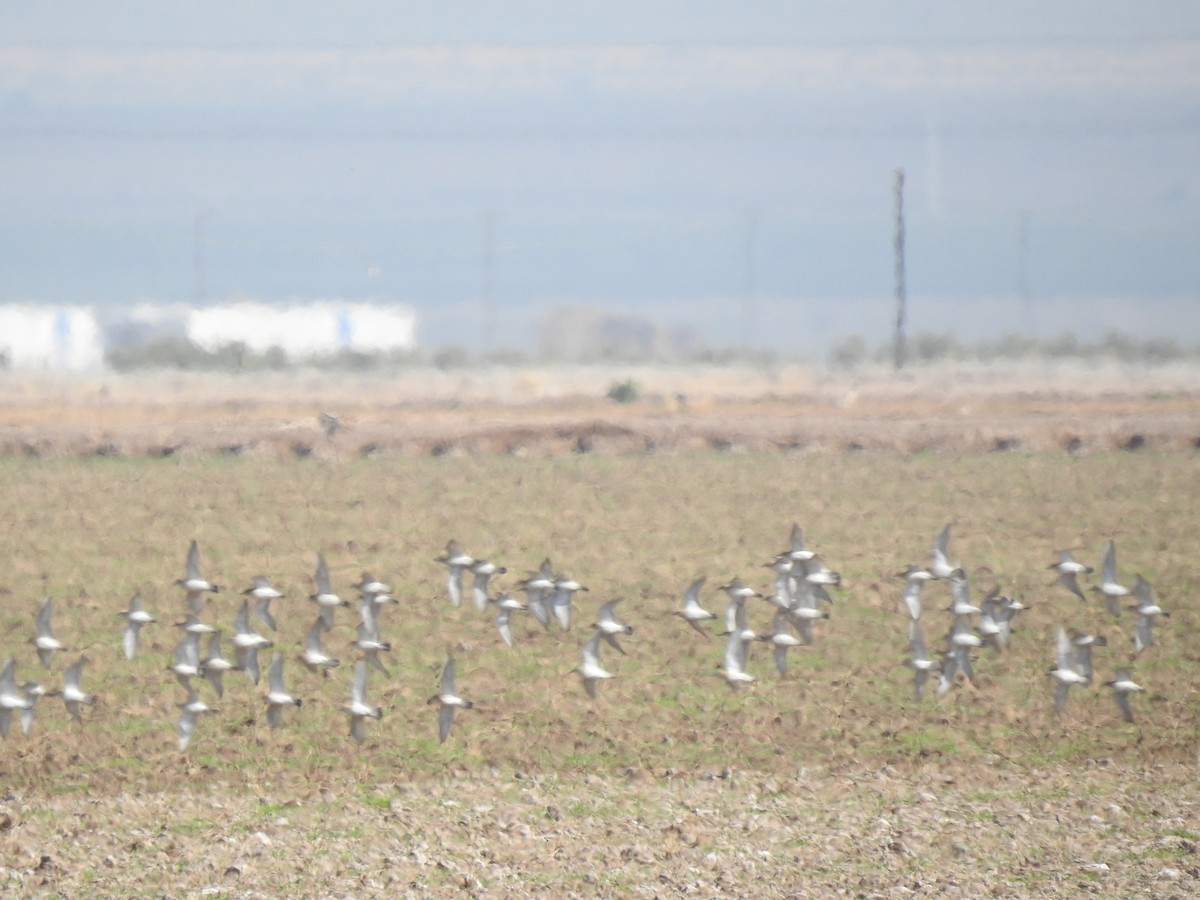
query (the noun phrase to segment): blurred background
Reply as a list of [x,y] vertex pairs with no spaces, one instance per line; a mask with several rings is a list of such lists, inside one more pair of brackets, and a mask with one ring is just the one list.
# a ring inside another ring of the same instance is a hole
[[896,320],[897,170],[903,170],[904,289],[913,348],[987,346],[1195,355],[1200,330],[1200,5],[1175,2],[754,2],[363,2],[117,3],[4,4],[0,9],[0,358],[13,368],[92,368],[220,354],[277,364],[308,352],[467,362],[614,357],[717,360],[733,355],[854,362],[882,356]]

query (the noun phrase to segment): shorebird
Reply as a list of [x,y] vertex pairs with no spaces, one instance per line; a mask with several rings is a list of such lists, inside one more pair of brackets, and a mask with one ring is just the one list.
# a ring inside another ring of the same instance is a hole
[[193,632],[187,632],[173,650],[173,661],[167,668],[173,672],[181,685],[186,689],[191,690],[191,678],[200,676],[199,635]]
[[1155,600],[1153,589],[1149,583],[1139,574],[1135,579],[1133,594],[1137,601],[1136,606],[1129,607],[1139,615],[1134,634],[1135,651],[1139,653],[1152,644],[1152,632],[1154,620],[1160,616],[1169,618],[1170,614],[1162,609]]
[[705,620],[716,619],[716,615],[702,608],[699,601],[699,593],[706,580],[706,576],[701,576],[688,585],[684,593],[684,607],[680,610],[674,610],[672,614],[680,617],[699,633],[707,637],[708,633],[697,623]]
[[435,558],[437,562],[444,564],[448,567],[447,587],[452,604],[456,607],[461,604],[463,589],[463,571],[474,563],[474,559],[462,550],[457,540],[452,539],[447,543],[445,553]]
[[64,684],[61,695],[68,712],[75,721],[82,725],[82,706],[86,705],[90,706],[96,703],[95,697],[82,691],[80,684],[82,668],[88,660],[86,656],[81,655],[76,661],[64,671]]
[[720,590],[724,591],[729,597],[731,601],[737,598],[744,600],[752,597],[757,598],[763,598],[762,594],[745,585],[743,581],[740,577],[735,577],[726,584],[719,587]]
[[1075,670],[1084,678],[1087,685],[1091,684],[1093,677],[1092,648],[1096,646],[1107,646],[1107,640],[1105,636],[1078,632],[1074,629],[1069,629],[1068,634],[1073,649]]
[[487,560],[475,560],[469,567],[473,574],[472,587],[472,594],[477,611],[482,612],[486,609],[488,600],[488,591],[489,581],[492,575],[507,574],[507,568],[493,563]]
[[318,553],[316,571],[314,577],[316,592],[309,597],[316,603],[327,630],[332,629],[334,622],[334,612],[337,608],[350,606],[348,601],[343,600],[332,590],[331,581],[327,565],[322,554]]
[[942,680],[939,684],[939,695],[945,694],[951,688],[956,671],[960,672],[973,684],[975,680],[971,657],[971,651],[981,646],[983,642],[971,626],[967,616],[956,616],[952,629],[947,635],[948,649],[942,671]]
[[922,590],[924,579],[909,576],[907,579],[903,596],[903,600],[911,620],[915,622],[920,619],[922,608]]
[[289,694],[284,685],[283,674],[283,666],[284,658],[282,653],[274,652],[268,671],[268,680],[269,688],[265,698],[268,705],[267,711],[268,723],[273,728],[279,728],[282,723],[282,712],[285,707],[292,706],[301,707],[303,700]]
[[916,701],[921,701],[928,676],[932,672],[938,672],[943,668],[942,664],[931,659],[928,654],[923,633],[916,620],[910,621],[909,636],[911,658],[906,661],[906,665],[914,670],[914,696]]
[[755,636],[758,641],[772,644],[774,660],[777,671],[780,676],[787,676],[787,652],[789,648],[801,645],[801,641],[792,634],[789,622],[789,615],[786,611],[778,610],[772,621],[772,629],[769,635]]
[[778,555],[771,562],[765,563],[764,567],[771,569],[776,573],[773,586],[775,594],[772,602],[782,608],[791,606],[793,589],[793,570],[797,564],[789,555]]
[[185,577],[176,580],[175,584],[182,587],[186,590],[188,607],[192,613],[199,615],[203,606],[205,593],[220,593],[220,588],[203,577],[201,572],[199,551],[197,542],[193,539],[190,544],[186,562]]
[[910,564],[901,572],[895,576],[911,581],[925,582],[934,579],[934,575],[926,568]]
[[804,578],[810,584],[821,586],[839,586],[841,582],[841,577],[839,573],[828,568],[824,563],[821,557],[816,554],[804,561]]
[[463,699],[457,692],[455,684],[455,665],[452,657],[448,654],[442,666],[439,692],[430,699],[429,703],[439,703],[438,721],[439,742],[445,742],[450,732],[456,709],[472,709],[474,704],[469,700]]
[[248,673],[253,683],[257,685],[260,679],[260,672],[258,658],[258,651],[263,648],[272,647],[273,643],[268,639],[254,631],[249,625],[249,601],[244,599],[235,620],[235,632],[233,639],[237,668],[244,670]]
[[183,622],[175,623],[175,627],[182,629],[186,633],[190,633],[198,635],[211,634],[217,630],[215,627],[202,622],[197,614],[189,613]]
[[50,660],[56,650],[66,649],[54,634],[54,629],[49,619],[54,615],[54,602],[53,598],[48,598],[38,609],[35,624],[38,633],[28,640],[37,650],[37,659],[41,660],[43,668],[50,668]]
[[519,584],[519,588],[526,593],[529,611],[544,628],[548,628],[549,616],[548,599],[553,595],[555,578],[550,559],[546,557],[538,570],[533,572]]
[[178,705],[181,710],[181,716],[177,724],[177,731],[179,739],[179,747],[181,752],[186,751],[194,734],[197,721],[201,714],[218,712],[206,704],[192,686],[187,685],[188,695],[185,701]]
[[1136,692],[1143,691],[1143,687],[1135,683],[1131,677],[1131,670],[1127,668],[1119,668],[1115,670],[1113,679],[1105,683],[1112,691],[1114,699],[1126,722],[1133,723],[1134,719],[1131,707],[1129,694]]
[[1000,594],[999,587],[994,587],[980,604],[978,632],[983,642],[999,651],[1004,649],[1007,645],[1010,632],[1008,626],[1012,613],[1007,612],[1000,602]]
[[807,560],[813,557],[813,552],[807,549],[802,529],[797,523],[793,523],[789,537],[789,548],[778,556],[786,556],[793,560]]
[[759,636],[749,627],[746,606],[745,595],[731,595],[725,618],[726,629],[721,634],[726,637],[736,633],[742,642],[741,663],[743,670],[746,665],[751,642],[756,641]]
[[52,598],[47,598],[40,608],[36,616],[36,635],[28,641],[35,646],[40,661],[43,667],[49,668],[53,652],[65,649],[61,642],[56,639],[53,634],[51,619],[53,612],[53,603]]
[[1077,576],[1081,574],[1090,574],[1094,571],[1093,567],[1082,564],[1077,561],[1070,550],[1061,550],[1059,554],[1059,560],[1047,567],[1059,573],[1057,583],[1069,590],[1082,601],[1086,601],[1086,597],[1078,585]]
[[1000,594],[1000,588],[994,588],[984,599],[979,612],[979,634],[990,636],[997,649],[1008,646],[1009,641],[1013,641],[1013,620],[1020,611],[1028,608],[1021,601]]
[[735,630],[739,632],[743,641],[748,642],[754,640],[756,635],[746,624],[745,601],[750,598],[763,598],[762,594],[745,585],[740,577],[734,577],[731,581],[719,588],[727,594],[730,602],[726,610],[726,630],[721,634],[726,635]]
[[596,628],[590,638],[583,645],[581,651],[581,663],[575,670],[581,677],[585,690],[591,698],[596,699],[596,682],[599,680],[613,678],[612,674],[605,670],[600,663],[599,648],[599,642],[601,638],[601,632]]
[[359,583],[353,586],[362,594],[371,596],[390,595],[391,591],[391,587],[377,579],[368,572],[364,571],[362,575]]
[[398,602],[389,593],[361,593],[359,609],[361,620],[369,617],[378,622],[382,606]]
[[379,652],[390,652],[392,648],[392,643],[380,640],[376,618],[372,613],[364,609],[364,616],[358,627],[356,639],[351,644],[363,652],[363,660],[369,665],[377,669],[386,676],[390,676],[390,672],[378,657]]
[[1104,599],[1108,612],[1115,617],[1120,615],[1119,599],[1130,594],[1129,589],[1121,585],[1117,580],[1115,544],[1111,539],[1107,545],[1101,568],[1101,584],[1091,586],[1090,590],[1100,594]]
[[956,616],[967,616],[981,613],[981,608],[970,603],[970,591],[969,584],[966,578],[961,576],[961,571],[959,576],[951,577],[952,605],[945,610],[951,612]]
[[947,524],[937,536],[932,553],[932,561],[929,570],[934,578],[939,579],[964,578],[965,574],[959,563],[950,563],[948,557],[948,547],[951,525]]
[[593,624],[594,628],[598,629],[603,640],[625,656],[624,651],[617,639],[617,635],[633,635],[633,628],[618,621],[615,614],[615,606],[622,598],[618,597],[610,600],[601,606],[598,612],[597,622]]
[[304,640],[304,649],[300,656],[301,662],[312,672],[322,671],[328,677],[328,670],[339,665],[340,661],[327,655],[322,649],[321,640],[321,634],[326,628],[324,621],[319,615],[309,630]]
[[733,629],[726,638],[726,646],[722,664],[717,666],[731,689],[735,690],[742,684],[748,684],[754,682],[755,678],[746,672],[747,652],[746,642],[739,630]]
[[516,612],[527,611],[528,607],[521,603],[506,592],[502,592],[488,601],[493,603],[499,609],[495,622],[500,635],[508,647],[512,648],[514,644],[511,626],[511,613]]
[[1065,629],[1060,626],[1057,636],[1056,649],[1057,665],[1048,673],[1055,681],[1055,712],[1061,712],[1067,701],[1069,689],[1073,685],[1087,685],[1091,680],[1079,670],[1077,657],[1073,650],[1073,645]]
[[131,661],[136,655],[141,627],[157,621],[154,616],[143,608],[140,592],[136,592],[131,599],[127,610],[116,613],[125,618],[127,622],[123,637],[123,647],[126,658]]
[[223,697],[223,681],[224,673],[234,668],[233,664],[223,657],[220,631],[216,631],[210,637],[206,656],[201,662],[199,667],[201,675],[212,684],[214,690],[218,697]]
[[562,630],[569,630],[571,617],[571,602],[574,594],[580,591],[589,591],[588,587],[567,576],[556,576],[554,583],[554,592],[551,602],[551,609]]
[[15,660],[9,657],[0,673],[0,737],[7,737],[11,722],[11,716],[14,711],[23,716],[26,710],[32,709],[33,702],[27,695],[23,688],[17,686],[15,676]]
[[23,734],[29,735],[32,729],[34,717],[34,710],[37,700],[48,693],[42,685],[36,682],[28,681],[19,687],[28,701],[28,705],[19,711],[20,722]]
[[812,625],[818,620],[830,618],[830,614],[820,609],[819,602],[819,592],[823,592],[823,587],[802,580],[789,612],[802,641],[806,645],[811,645],[813,641]]
[[266,576],[259,575],[254,577],[252,586],[243,591],[242,594],[254,599],[254,610],[257,616],[273,631],[277,630],[276,622],[269,609],[270,601],[284,596],[272,586]]
[[370,705],[367,696],[368,667],[365,661],[359,661],[355,665],[351,688],[351,703],[345,708],[349,715],[350,727],[349,734],[352,739],[361,744],[365,739],[365,719],[370,718],[381,720],[382,716],[382,711],[380,707]]

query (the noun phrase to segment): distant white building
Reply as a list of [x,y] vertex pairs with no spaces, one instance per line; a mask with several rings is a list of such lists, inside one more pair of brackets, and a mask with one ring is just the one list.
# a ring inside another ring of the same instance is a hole
[[14,371],[70,374],[85,373],[102,370],[105,364],[105,350],[103,336],[94,311],[89,307],[22,304],[0,305],[0,367]]
[[251,302],[237,302],[187,311],[185,330],[187,338],[209,352],[233,343],[243,343],[249,351],[261,353],[278,346],[291,360],[326,355],[345,349],[362,352],[410,350],[416,347],[416,312],[407,306],[331,301],[282,306]]

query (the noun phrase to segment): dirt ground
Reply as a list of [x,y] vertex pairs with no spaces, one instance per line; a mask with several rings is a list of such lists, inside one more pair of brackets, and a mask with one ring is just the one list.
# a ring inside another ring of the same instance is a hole
[[[712,771],[633,768],[619,772],[449,768],[441,777],[407,775],[395,752],[345,756],[345,771],[282,766],[304,777],[221,771],[179,757],[149,766],[153,778],[88,773],[86,734],[62,742],[48,730],[31,742],[4,742],[15,771],[42,774],[0,786],[0,892],[7,896],[327,897],[390,896],[758,896],[762,897],[1197,896],[1200,892],[1200,760],[1098,759],[1081,766],[958,763],[951,755],[893,765],[812,761],[798,745],[789,764],[771,772],[746,771],[735,757]],[[229,454],[346,459],[375,454],[409,455],[739,452],[1038,452],[1087,454],[1120,451],[1196,453],[1200,445],[1200,372],[1184,370],[949,369],[894,375],[829,376],[802,369],[600,369],[413,372],[387,378],[340,376],[128,376],[62,381],[4,375],[0,395],[0,456]],[[639,396],[625,405],[605,398],[610,386],[629,379]],[[328,434],[321,413],[337,417]]]
[[[1078,453],[1120,449],[1196,450],[1200,445],[1200,370],[1185,368],[1136,369],[1119,367],[1085,369],[1046,365],[1011,368],[962,367],[835,376],[796,366],[776,369],[582,367],[557,369],[413,370],[386,377],[336,374],[131,375],[62,380],[5,375],[0,403],[0,455],[168,456],[179,452],[306,456],[507,454],[541,456],[575,452],[630,453],[717,450],[952,452],[1023,450]],[[628,381],[637,389],[633,402],[619,403],[606,397],[611,386]],[[329,435],[320,414],[332,415],[336,429]]]
[[205,782],[204,772],[191,772],[170,792],[25,797],[9,792],[0,801],[0,886],[7,896],[327,897],[438,896],[1074,897],[1083,895],[1191,897],[1200,892],[1195,768],[1175,765],[1138,770],[1107,764],[1081,770],[1060,768],[963,770],[951,761],[909,769],[807,768],[799,750],[794,777],[767,777],[729,767],[713,773],[627,772],[613,776],[449,772],[439,781],[399,781],[387,770],[319,775],[302,783],[268,784],[240,790]]

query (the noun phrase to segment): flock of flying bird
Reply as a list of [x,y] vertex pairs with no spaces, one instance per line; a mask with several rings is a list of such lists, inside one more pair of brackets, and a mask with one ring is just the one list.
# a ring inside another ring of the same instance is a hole
[[[950,524],[936,536],[929,567],[909,566],[898,575],[906,581],[902,599],[908,615],[911,657],[905,664],[914,670],[914,697],[920,702],[930,674],[937,674],[939,696],[951,691],[959,675],[975,684],[974,653],[984,647],[1002,650],[1012,639],[1012,620],[1027,606],[993,588],[977,606],[971,602],[968,577],[961,563],[949,561]],[[807,547],[801,527],[793,523],[788,547],[764,565],[776,572],[771,595],[752,590],[738,576],[718,588],[729,597],[724,619],[725,650],[718,670],[732,689],[756,681],[746,667],[751,642],[769,643],[778,673],[786,676],[789,648],[813,644],[813,624],[830,616],[824,607],[834,602],[827,588],[839,586],[842,578]],[[474,560],[453,539],[438,560],[448,567],[447,591],[455,606],[463,600],[465,574],[474,573],[471,591],[481,613],[490,602],[499,609],[495,624],[508,647],[513,645],[511,615],[527,611],[545,628],[553,618],[564,630],[570,628],[572,596],[586,588],[571,578],[555,574],[549,559],[518,584],[528,599],[524,604],[505,591],[489,597],[488,579],[506,570],[486,561]],[[1132,589],[1122,586],[1117,577],[1115,544],[1109,541],[1101,568],[1101,580],[1090,589],[1101,596],[1110,615],[1119,617],[1121,599],[1132,595],[1138,620],[1133,636],[1134,652],[1139,654],[1153,643],[1153,620],[1170,615],[1156,603],[1151,585],[1139,574]],[[1088,686],[1093,682],[1092,647],[1107,645],[1106,637],[1059,627],[1056,638],[1055,665],[1049,673],[1055,683],[1055,710],[1062,711],[1072,685]],[[625,654],[616,637],[634,632],[614,614],[618,597],[601,606],[591,634],[582,646],[578,673],[589,696],[595,697],[597,682],[614,677],[600,663],[601,640]],[[920,623],[923,587],[932,580],[950,584],[952,621],[940,659],[931,658]],[[707,578],[697,578],[685,588],[682,608],[672,611],[699,634],[708,635],[702,623],[719,617],[702,606],[700,594]],[[1107,684],[1125,721],[1134,721],[1129,695],[1144,689],[1132,680],[1130,667],[1118,667]],[[1069,549],[1048,567],[1058,572],[1058,583],[1086,602],[1077,578],[1095,570],[1077,561]],[[747,602],[752,598],[765,601],[774,611],[769,632],[759,633],[748,627]]]
[[[994,588],[978,605],[972,604],[966,571],[948,556],[949,524],[936,537],[929,567],[910,566],[898,575],[907,583],[903,592],[916,700],[921,701],[929,675],[937,675],[939,696],[952,690],[959,677],[975,683],[974,661],[980,648],[1004,649],[1012,638],[1012,622],[1025,605]],[[728,596],[722,635],[726,640],[719,672],[732,689],[757,680],[746,669],[752,642],[770,644],[778,674],[786,675],[789,648],[813,644],[815,623],[829,618],[830,588],[841,584],[841,575],[825,566],[820,556],[807,548],[800,525],[793,525],[788,547],[764,565],[775,573],[772,594],[759,593],[736,577],[719,588]],[[184,576],[174,583],[185,591],[185,618],[176,625],[183,633],[168,668],[185,692],[177,725],[180,751],[187,750],[202,714],[215,712],[202,697],[197,683],[206,681],[218,698],[224,696],[224,674],[243,670],[255,686],[260,682],[259,651],[274,647],[274,641],[254,630],[251,613],[273,633],[277,626],[269,604],[283,596],[265,576],[257,576],[243,593],[232,636],[234,661],[224,658],[221,630],[203,621],[209,597],[221,590],[202,575],[198,544],[191,541]],[[514,647],[512,615],[526,613],[545,629],[553,622],[564,631],[571,629],[574,595],[589,588],[555,570],[548,558],[517,585],[526,602],[507,591],[490,592],[491,577],[508,573],[505,567],[468,555],[454,539],[436,560],[447,568],[446,588],[452,605],[460,606],[468,593],[479,613],[495,606],[497,632],[508,647]],[[355,662],[347,706],[350,738],[364,742],[367,719],[381,720],[383,711],[368,700],[368,670],[391,674],[379,656],[392,650],[379,636],[380,609],[395,602],[389,587],[365,572],[357,585],[360,619],[353,645],[362,656]],[[61,696],[71,717],[82,725],[82,708],[96,703],[81,687],[81,675],[88,658],[83,654],[63,672],[63,688],[51,691],[32,681],[17,684],[14,659],[8,659],[0,673],[0,734],[6,737],[15,712],[26,734],[31,730],[36,702],[43,696]],[[1102,597],[1109,614],[1119,616],[1123,598],[1132,597],[1138,618],[1133,637],[1135,654],[1152,645],[1154,619],[1170,616],[1157,604],[1151,587],[1140,574],[1129,589],[1117,578],[1115,545],[1108,542],[1098,583],[1090,589]],[[1093,681],[1092,647],[1106,645],[1105,637],[1060,627],[1055,638],[1054,709],[1062,711],[1072,685],[1089,686]],[[334,612],[351,604],[334,592],[325,559],[318,554],[313,601],[317,609],[299,658],[306,669],[326,675],[341,663],[323,650],[322,637],[334,627]],[[595,699],[598,682],[615,677],[600,663],[601,642],[625,655],[619,638],[634,631],[616,617],[617,597],[601,604],[575,670],[589,696]],[[952,621],[939,659],[931,657],[921,625],[923,589],[930,581],[945,581],[950,585]],[[457,693],[453,656],[443,661],[439,691],[428,702],[437,705],[439,741],[448,739],[456,711],[474,706]],[[267,721],[272,728],[281,727],[285,709],[303,705],[284,685],[284,655],[276,649],[267,670]],[[43,668],[50,668],[54,654],[65,649],[52,630],[53,599],[47,599],[36,614],[36,635],[31,639]],[[700,593],[707,579],[700,576],[685,587],[682,607],[672,612],[705,637],[710,634],[703,623],[719,617],[702,606]],[[121,615],[126,621],[122,645],[127,660],[137,656],[141,628],[156,621],[136,593]],[[1058,572],[1058,583],[1084,601],[1078,578],[1095,571],[1064,550],[1049,568]],[[1107,683],[1126,722],[1134,721],[1129,695],[1144,689],[1132,680],[1130,667],[1118,667]],[[774,611],[769,631],[758,633],[749,627],[747,607],[750,600],[763,600]]]
[[[221,629],[202,621],[210,594],[220,594],[220,588],[202,576],[198,544],[193,540],[188,551],[185,575],[174,583],[185,591],[185,619],[175,625],[184,632],[167,667],[187,694],[177,706],[181,711],[177,724],[180,751],[188,749],[201,715],[217,712],[202,698],[197,682],[206,680],[217,697],[224,697],[224,675],[231,670],[244,671],[255,686],[260,682],[259,650],[275,647],[274,641],[257,632],[250,619],[251,611],[272,633],[278,629],[269,604],[283,596],[265,576],[257,576],[245,591],[235,619],[233,639],[234,661],[224,658]],[[391,650],[391,644],[379,638],[378,619],[380,607],[394,602],[389,587],[365,573],[358,585],[360,620],[353,646],[362,652],[354,667],[348,704],[342,708],[349,716],[349,736],[359,743],[365,740],[365,720],[382,718],[382,710],[367,699],[368,670],[372,667],[387,675],[391,674],[378,655]],[[35,704],[40,697],[61,695],[71,716],[82,725],[82,706],[95,704],[95,697],[84,692],[80,685],[81,672],[88,659],[82,654],[64,673],[64,689],[50,692],[34,681],[17,684],[14,659],[8,659],[0,675],[0,735],[7,736],[13,713],[18,713],[24,733],[31,731]],[[341,664],[322,649],[322,635],[333,628],[335,610],[351,605],[333,592],[326,560],[319,554],[315,576],[316,592],[309,597],[317,606],[317,615],[306,636],[299,659],[310,671],[327,673]],[[284,679],[284,654],[274,651],[267,672],[267,722],[273,729],[282,726],[284,709],[301,706],[304,700],[288,691]],[[439,741],[448,737],[456,708],[472,709],[473,703],[460,697],[455,689],[455,664],[448,654],[441,668],[440,690],[428,702],[438,704]],[[36,636],[30,639],[44,668],[50,667],[54,653],[65,649],[52,630],[53,600],[47,598],[36,616]],[[119,613],[126,621],[122,645],[127,660],[137,656],[141,628],[158,620],[143,605],[139,594],[133,595],[128,608]],[[202,640],[208,641],[202,654]]]

